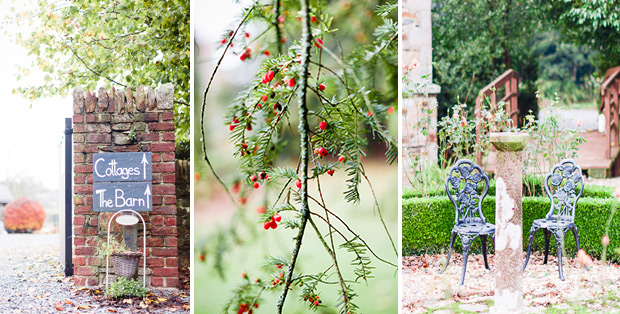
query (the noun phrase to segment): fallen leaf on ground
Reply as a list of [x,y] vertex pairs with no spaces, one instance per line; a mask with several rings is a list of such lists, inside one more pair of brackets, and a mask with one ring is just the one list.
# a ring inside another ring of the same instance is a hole
[[59,311],[63,311],[64,309],[64,307],[61,302],[58,302],[57,304],[56,302],[55,309]]

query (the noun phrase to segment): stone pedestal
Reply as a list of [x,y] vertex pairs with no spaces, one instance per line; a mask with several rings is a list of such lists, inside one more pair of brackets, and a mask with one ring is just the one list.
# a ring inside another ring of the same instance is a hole
[[495,246],[495,307],[494,312],[501,313],[514,313],[523,311],[523,299],[522,270],[523,266],[522,215],[522,182],[523,162],[522,151],[530,139],[526,133],[507,133],[490,133],[490,141],[497,150],[497,162],[495,172],[496,185]]

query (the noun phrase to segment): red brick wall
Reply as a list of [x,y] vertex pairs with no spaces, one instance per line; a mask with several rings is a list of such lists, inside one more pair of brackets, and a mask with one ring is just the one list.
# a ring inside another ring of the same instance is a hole
[[[120,90],[101,88],[96,93],[77,88],[73,91],[74,195],[74,283],[79,286],[96,286],[105,284],[105,261],[95,257],[97,239],[105,240],[107,232],[107,222],[113,213],[97,213],[92,210],[93,200],[93,153],[104,152],[152,152],[152,163],[153,208],[152,212],[141,212],[146,222],[147,252],[147,284],[155,288],[175,288],[179,286],[178,271],[177,216],[175,181],[175,160],[173,98],[173,85],[167,84],[155,90],[140,86],[134,91],[128,89]],[[140,223],[139,231],[138,248],[142,248],[143,231]],[[114,228],[114,232],[119,232],[121,228]],[[140,272],[142,272],[142,260],[140,260]]]

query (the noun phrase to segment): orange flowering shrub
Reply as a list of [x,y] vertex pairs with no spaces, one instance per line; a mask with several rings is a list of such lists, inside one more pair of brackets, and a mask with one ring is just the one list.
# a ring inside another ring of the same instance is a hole
[[45,213],[41,204],[35,201],[28,199],[25,197],[20,197],[11,202],[5,207],[4,222],[6,230],[10,232],[17,232],[21,233],[26,232],[30,232],[40,230],[45,219]]

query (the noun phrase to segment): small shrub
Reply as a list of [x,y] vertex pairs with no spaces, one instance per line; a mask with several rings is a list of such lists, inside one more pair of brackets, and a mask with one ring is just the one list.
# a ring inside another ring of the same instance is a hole
[[142,282],[135,280],[131,279],[127,279],[124,277],[118,277],[117,280],[110,284],[105,292],[105,295],[112,298],[135,297],[140,297],[144,298],[148,292],[148,290],[142,286]]
[[45,213],[42,205],[35,201],[28,199],[25,197],[20,197],[10,202],[5,208],[4,222],[5,228],[8,232],[27,233],[40,230],[45,220]]

